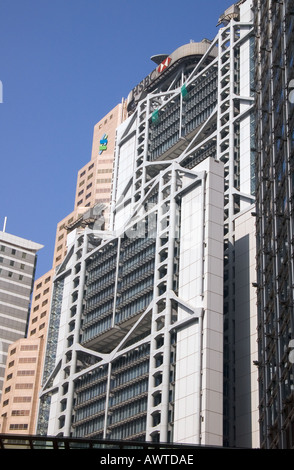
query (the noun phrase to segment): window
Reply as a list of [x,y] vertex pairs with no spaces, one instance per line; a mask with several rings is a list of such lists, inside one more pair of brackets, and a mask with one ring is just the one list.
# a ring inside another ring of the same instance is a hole
[[17,372],[17,376],[33,376],[35,375],[35,371],[33,370],[20,370],[18,371]]
[[30,412],[28,411],[30,410],[12,410],[12,411],[11,415],[14,416],[28,416]]
[[19,363],[35,363],[36,361],[36,357],[23,357],[19,358]]
[[38,345],[22,345],[21,347],[21,351],[29,351],[38,350]]
[[15,389],[33,389],[33,383],[17,383],[15,387]]
[[28,428],[28,424],[10,424],[10,425],[9,429],[12,430],[27,430]]

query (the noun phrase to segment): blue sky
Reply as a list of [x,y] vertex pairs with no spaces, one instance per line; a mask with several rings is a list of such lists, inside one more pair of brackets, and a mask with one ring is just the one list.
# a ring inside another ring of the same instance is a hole
[[173,52],[176,48],[193,40],[200,41],[204,38],[213,39],[217,33],[217,20],[224,10],[234,2],[230,0],[185,0],[181,1],[167,0],[109,0],[105,2],[98,0],[0,0],[0,78],[3,89],[3,101],[0,105],[0,159],[1,171],[0,200],[0,231],[7,216],[6,232],[43,244],[44,248],[39,252],[36,276],[44,274],[51,268],[55,238],[56,224],[73,210],[77,171],[90,160],[94,125],[119,102],[128,95],[129,91],[156,67],[149,57],[155,54]]

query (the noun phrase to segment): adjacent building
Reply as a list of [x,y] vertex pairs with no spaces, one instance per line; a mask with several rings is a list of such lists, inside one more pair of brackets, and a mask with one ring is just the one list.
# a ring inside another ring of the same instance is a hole
[[16,341],[11,344],[8,350],[4,381],[2,401],[1,405],[0,424],[1,433],[34,434],[36,425],[36,415],[38,407],[38,401],[43,365],[46,341],[48,320],[50,312],[52,282],[54,271],[52,270],[39,278],[35,281],[31,299],[30,315],[26,334]]
[[157,66],[128,94],[126,119],[116,128],[115,154],[111,184],[111,209],[105,225],[103,201],[98,202],[69,227],[66,242],[66,254],[55,275],[46,355],[37,430],[38,434],[220,445],[258,446],[257,373],[252,361],[257,359],[256,334],[256,292],[252,285],[256,278],[254,266],[255,240],[255,191],[254,36],[252,4],[244,0],[235,4],[222,15],[215,39],[185,44],[171,53],[152,57]]
[[[31,295],[33,286],[37,256],[37,253],[43,246],[39,244],[8,233],[5,230],[0,233],[0,398],[3,391],[3,383],[8,349],[10,345],[20,338],[24,337],[27,330],[30,306]],[[13,359],[7,363],[8,369],[13,367]]]
[[256,365],[259,375],[259,386],[260,432],[262,448],[294,448],[294,363],[290,359],[293,346],[294,310],[293,239],[294,151],[294,101],[291,93],[294,83],[294,1],[282,0],[278,2],[268,1],[254,1],[254,16],[256,35],[256,132],[257,152],[256,167],[257,173],[256,200],[257,268],[258,326],[258,340],[259,356]]

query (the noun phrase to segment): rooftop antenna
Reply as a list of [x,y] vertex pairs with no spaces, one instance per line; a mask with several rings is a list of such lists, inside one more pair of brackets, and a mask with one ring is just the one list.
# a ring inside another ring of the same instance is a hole
[[6,229],[7,217],[4,218],[3,232],[5,232]]

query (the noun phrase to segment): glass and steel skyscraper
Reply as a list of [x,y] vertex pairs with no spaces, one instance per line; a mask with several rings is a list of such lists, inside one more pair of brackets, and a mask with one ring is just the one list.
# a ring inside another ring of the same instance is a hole
[[257,54],[256,81],[257,85],[256,104],[256,114],[258,150],[256,164],[257,171],[256,202],[257,217],[256,221],[257,243],[257,272],[259,360],[257,364],[259,372],[260,402],[260,424],[261,444],[262,448],[294,448],[294,363],[290,360],[294,326],[293,295],[293,227],[294,155],[294,101],[291,94],[294,83],[294,0],[282,0],[278,2],[268,0],[254,2]]
[[255,178],[253,57],[254,41],[251,2],[243,0],[230,7],[220,19],[219,32],[213,41],[190,42],[169,54],[152,57],[157,67],[131,91],[127,100],[128,117],[117,129],[109,230],[103,230],[103,204],[97,204],[72,226],[67,239],[67,253],[55,276],[37,432],[41,434],[190,443],[218,445],[235,443],[240,435],[236,423],[252,437],[253,431],[251,409],[242,409],[242,417],[234,416],[237,401],[251,402],[252,390],[239,384],[254,373],[249,366],[238,383],[236,369],[239,360],[252,364],[252,349],[242,347],[242,356],[235,353],[237,342],[244,344],[244,323],[257,316],[249,308],[249,286],[252,280],[249,261],[241,268],[236,265],[236,257],[241,259],[244,239],[254,233]]

